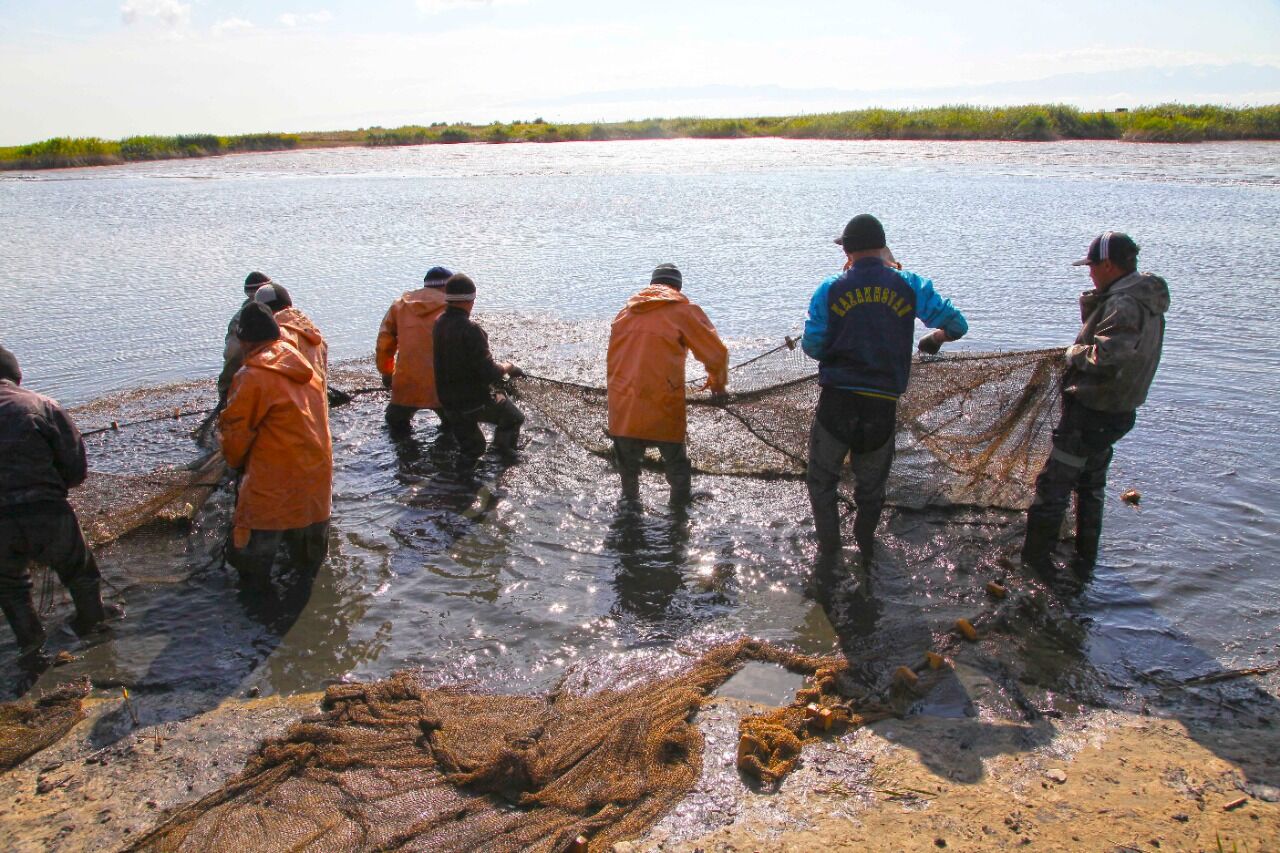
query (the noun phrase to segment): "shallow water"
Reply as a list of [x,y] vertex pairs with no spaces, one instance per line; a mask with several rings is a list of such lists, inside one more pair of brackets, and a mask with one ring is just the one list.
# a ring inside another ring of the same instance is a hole
[[[754,140],[317,151],[0,177],[0,292],[6,297],[4,342],[23,359],[28,386],[80,404],[112,392],[212,376],[244,273],[258,267],[284,283],[330,338],[334,361],[367,356],[385,307],[435,262],[472,272],[495,351],[547,375],[600,382],[608,320],[656,262],[678,262],[688,286],[741,358],[798,329],[812,288],[840,262],[830,238],[854,211],[881,214],[896,253],[966,311],[973,332],[957,349],[988,350],[1066,345],[1079,325],[1074,300],[1088,279],[1068,264],[1102,228],[1126,228],[1143,247],[1143,266],[1168,278],[1173,295],[1165,359],[1136,430],[1117,447],[1101,568],[1084,596],[1018,623],[1018,643],[975,653],[950,690],[925,706],[933,713],[1016,713],[1086,702],[1169,705],[1159,681],[1269,663],[1280,649],[1280,589],[1274,428],[1280,389],[1273,338],[1280,307],[1265,291],[1280,260],[1280,144],[1141,146],[1118,144],[830,143]],[[719,638],[747,633],[815,652],[845,649],[870,683],[917,655],[955,620],[988,606],[982,593],[996,551],[1016,533],[1016,518],[895,517],[867,596],[824,608],[803,594],[813,547],[802,484],[707,477],[696,484],[705,493],[685,515],[666,509],[659,477],[647,479],[644,515],[619,514],[607,463],[573,448],[545,420],[531,416],[522,463],[507,470],[487,461],[472,477],[459,477],[434,446],[434,418],[420,414],[414,441],[394,443],[381,426],[382,395],[370,394],[332,413],[337,468],[332,552],[308,600],[261,601],[240,595],[217,559],[231,498],[217,495],[190,535],[155,530],[104,549],[103,570],[131,614],[110,639],[44,680],[86,672],[106,691],[126,684],[154,718],[190,713],[232,693],[313,690],[335,679],[377,677],[406,666],[507,691],[550,688],[570,670],[585,680],[610,684],[623,660],[676,658]],[[89,439],[94,468],[130,472],[195,452],[175,426]],[[376,385],[369,364],[357,364],[336,385]],[[1270,708],[1244,682],[1234,686],[1256,712]],[[1144,493],[1140,510],[1115,499],[1127,487]],[[0,638],[0,666],[12,672],[12,642]],[[208,403],[208,385],[172,393]],[[170,391],[142,395],[163,412]],[[110,421],[111,401],[85,420]],[[84,651],[64,632],[53,645]]]

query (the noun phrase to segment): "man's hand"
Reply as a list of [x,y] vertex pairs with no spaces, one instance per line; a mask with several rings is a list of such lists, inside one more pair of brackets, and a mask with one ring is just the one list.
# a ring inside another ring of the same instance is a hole
[[522,369],[510,362],[505,362],[500,365],[507,376],[513,379],[523,377],[526,375]]
[[1067,348],[1065,355],[1068,362],[1070,362],[1082,356],[1088,351],[1089,347],[1088,345],[1078,344],[1073,344]]
[[389,389],[392,387],[392,383],[393,375],[391,374],[384,373],[380,375],[383,387]]
[[929,355],[936,355],[947,338],[945,331],[939,329],[924,337],[919,342],[917,348],[921,353]]

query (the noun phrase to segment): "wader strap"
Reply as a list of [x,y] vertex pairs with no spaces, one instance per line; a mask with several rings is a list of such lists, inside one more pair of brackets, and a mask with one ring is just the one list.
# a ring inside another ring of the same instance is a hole
[[1080,456],[1069,453],[1058,446],[1053,445],[1050,454],[1050,459],[1061,463],[1069,467],[1076,468],[1083,468],[1087,461],[1087,457]]

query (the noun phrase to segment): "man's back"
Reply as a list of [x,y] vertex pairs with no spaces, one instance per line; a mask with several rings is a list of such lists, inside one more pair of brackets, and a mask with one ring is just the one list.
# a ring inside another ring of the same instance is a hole
[[86,477],[86,462],[83,442],[78,431],[65,411],[52,399],[23,388],[8,380],[0,380],[0,506],[64,500],[68,489],[80,484]]
[[433,351],[436,385],[441,405],[447,410],[465,411],[485,404],[490,401],[490,386],[504,377],[503,369],[493,361],[486,334],[480,326],[470,320],[468,313],[461,308],[450,307],[441,314],[433,329]]

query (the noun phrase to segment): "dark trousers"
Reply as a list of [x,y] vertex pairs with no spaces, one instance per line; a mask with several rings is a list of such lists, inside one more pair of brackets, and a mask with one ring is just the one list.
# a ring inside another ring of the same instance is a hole
[[466,411],[446,410],[445,416],[452,432],[458,443],[460,455],[478,459],[485,451],[487,445],[479,423],[489,423],[495,426],[493,448],[507,454],[515,453],[520,432],[525,419],[523,414],[510,399],[501,394],[483,405]]
[[810,432],[806,479],[820,552],[827,555],[838,552],[842,546],[837,496],[844,461],[849,458],[855,482],[854,499],[857,514],[855,520],[855,538],[864,555],[869,557],[876,527],[883,509],[886,487],[895,452],[896,401],[878,398],[824,387]]
[[272,565],[282,544],[287,548],[290,559],[305,583],[311,582],[327,555],[330,523],[328,519],[302,528],[287,530],[251,530],[248,543],[242,548],[236,548],[233,543],[228,545],[226,560],[237,569],[242,579],[254,585],[264,586],[269,582]]
[[[393,431],[406,431],[410,429],[413,416],[422,409],[415,407],[392,403],[388,403],[385,413],[385,420]],[[440,430],[442,434],[449,432],[449,426],[443,409],[430,409],[440,420]]]
[[663,462],[665,477],[671,490],[671,499],[676,502],[687,501],[691,494],[691,464],[688,458],[685,444],[681,442],[662,442],[614,436],[613,440],[615,461],[621,476],[623,498],[633,500],[639,497],[639,477],[644,454],[648,447],[656,447]]
[[32,600],[32,581],[29,565],[34,563],[51,567],[77,603],[98,600],[101,580],[95,558],[88,546],[73,510],[65,504],[52,504],[46,508],[23,507],[16,516],[11,508],[0,509],[0,604],[21,645],[26,644],[39,629]]
[[1101,531],[1107,471],[1113,457],[1113,445],[1132,429],[1136,420],[1135,412],[1113,413],[1090,409],[1076,402],[1072,396],[1063,395],[1060,420],[1053,432],[1053,444],[1050,455],[1037,478],[1035,497],[1027,515],[1027,532],[1023,550],[1023,560],[1034,568],[1044,569],[1057,538],[1073,491],[1076,497],[1077,523],[1076,549],[1083,568],[1091,568],[1096,559]]

